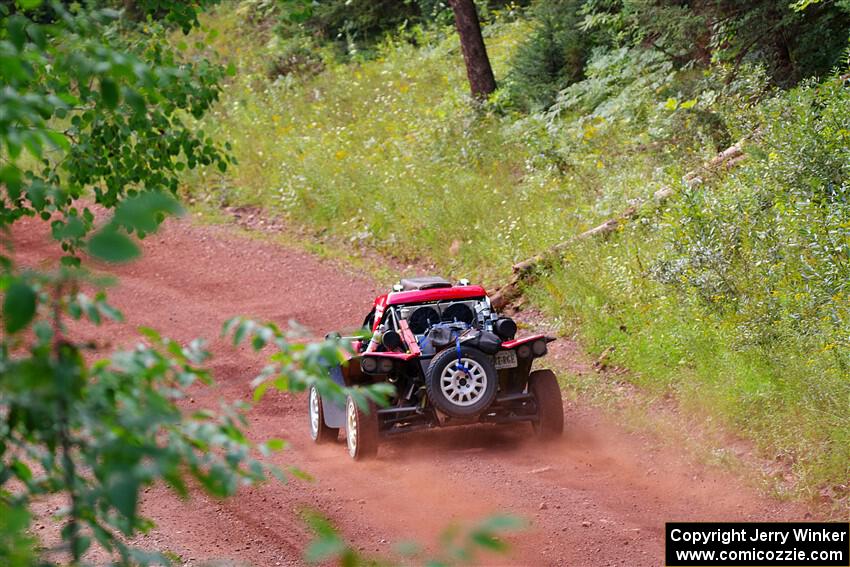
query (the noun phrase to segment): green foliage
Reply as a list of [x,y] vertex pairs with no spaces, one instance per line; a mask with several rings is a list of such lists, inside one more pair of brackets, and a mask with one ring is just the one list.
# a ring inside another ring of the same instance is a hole
[[[254,450],[266,454],[284,447],[279,439],[254,446],[244,435],[246,403],[223,406],[219,413],[203,410],[186,417],[177,404],[195,383],[211,384],[211,373],[203,367],[210,356],[198,339],[184,346],[150,329],[141,329],[148,343],[87,364],[85,355],[88,347],[70,341],[64,318],[84,318],[97,325],[105,319],[122,320],[120,313],[106,303],[102,293],[93,299],[72,290],[79,286],[79,272],[65,270],[54,277],[33,276],[30,282],[16,281],[13,286],[34,286],[30,294],[49,289],[51,294],[40,294],[41,315],[33,321],[34,339],[31,345],[22,333],[7,335],[0,346],[0,371],[3,377],[0,393],[5,416],[0,428],[0,485],[14,481],[24,488],[0,493],[0,505],[11,510],[8,523],[0,533],[3,540],[2,552],[10,557],[27,553],[29,540],[21,535],[27,507],[33,499],[47,494],[66,493],[70,501],[62,534],[68,555],[76,564],[94,541],[123,564],[169,563],[163,555],[138,551],[126,545],[126,538],[150,529],[152,522],[138,514],[139,491],[161,479],[181,497],[188,497],[187,477],[193,478],[212,496],[231,496],[241,484],[264,480],[269,473],[281,479],[285,473],[251,457]],[[278,350],[264,374],[280,389],[298,391],[313,383],[342,397],[348,393],[325,377],[328,365],[342,360],[342,347],[337,341],[307,345],[289,345],[277,327],[250,324],[255,337],[269,337]],[[386,390],[364,389],[359,395],[381,401]],[[240,321],[235,332],[244,334],[249,322]],[[253,345],[258,350],[266,344],[254,339]],[[305,476],[298,470],[290,469],[289,473]]]
[[[827,75],[842,62],[842,51],[847,45],[850,22],[850,3],[801,2],[791,5],[783,0],[762,0],[746,3],[726,1],[698,4],[669,1],[653,2],[625,0],[563,0],[556,2],[539,2],[531,12],[534,31],[516,52],[507,84],[510,98],[526,111],[549,107],[558,92],[586,75],[590,75],[601,60],[624,53],[628,54],[627,62],[650,58],[662,61],[677,70],[722,65],[730,67],[730,79],[746,64],[764,67],[778,85],[789,86],[806,77]],[[596,51],[586,69],[585,65],[594,47]]]
[[[45,493],[68,492],[71,504],[63,534],[75,563],[84,554],[93,539],[107,551],[116,553],[125,564],[140,560],[118,535],[129,536],[148,529],[151,522],[139,516],[136,506],[140,489],[163,477],[178,494],[187,495],[184,474],[190,474],[213,494],[223,496],[232,493],[241,481],[262,479],[266,467],[249,457],[250,446],[239,430],[246,423],[236,408],[226,408],[221,415],[197,415],[185,420],[175,402],[183,396],[182,392],[196,381],[209,382],[209,373],[200,366],[209,356],[196,341],[186,348],[166,339],[86,365],[81,345],[71,343],[64,334],[62,320],[55,320],[52,327],[39,327],[28,357],[4,355],[0,361],[4,378],[2,393],[7,416],[2,429],[5,449],[3,455],[4,482],[13,478],[27,488],[8,498],[10,502],[25,503]],[[85,296],[76,296],[65,305],[69,313],[74,311],[72,305],[87,302]],[[73,282],[64,278],[53,283],[60,287]],[[45,305],[56,313],[58,306]]]
[[[444,567],[461,564],[474,564],[479,558],[480,552],[503,553],[510,549],[503,538],[503,534],[524,529],[526,525],[524,521],[512,516],[493,516],[466,530],[462,530],[459,526],[453,525],[446,529],[440,537],[441,556],[429,558],[416,543],[406,543],[398,545],[396,550],[406,561],[430,567]],[[365,556],[347,544],[329,520],[314,512],[307,512],[304,518],[316,536],[307,549],[305,559],[311,563],[326,563],[330,561],[345,567],[356,567],[392,565],[396,563],[382,558]]]
[[629,47],[650,47],[664,54],[679,66],[694,60],[705,60],[707,53],[707,44],[710,40],[708,18],[722,11],[723,1],[697,7],[691,3],[663,0],[656,2],[645,2],[638,0],[586,0],[581,9],[584,18],[580,27],[596,35],[598,43],[612,48]]
[[698,4],[685,3],[668,0],[660,2],[645,2],[638,0],[589,0],[584,3],[584,29],[594,31],[603,42],[612,47],[650,47],[662,53],[679,68],[693,64],[730,63],[737,69],[744,62],[764,65],[778,84],[788,86],[806,77],[827,75],[841,61],[841,53],[848,40],[847,30],[850,25],[850,5],[844,2],[794,4],[785,0],[760,0],[752,2],[740,2],[729,0]]
[[[535,241],[524,241],[518,226],[520,211],[505,221],[503,201],[511,194],[533,152],[515,134],[500,131],[496,115],[477,120],[468,114],[466,95],[456,86],[465,84],[464,66],[455,41],[427,35],[422,40],[434,41],[421,58],[416,48],[406,42],[386,42],[378,59],[349,67],[334,64],[316,77],[271,83],[255,65],[254,49],[264,49],[264,43],[240,46],[237,77],[227,88],[227,102],[214,110],[204,124],[205,132],[231,141],[240,166],[224,177],[210,171],[187,177],[187,190],[195,192],[199,201],[213,204],[262,203],[272,211],[322,226],[357,245],[370,245],[404,258],[424,257],[443,252],[446,258],[453,241],[457,240],[484,264],[504,269],[509,262],[534,249]],[[553,191],[543,175],[534,174],[524,181],[523,202],[533,202],[535,196]],[[487,47],[494,57],[502,57],[518,35],[501,40],[494,36]],[[482,231],[470,240],[468,220],[474,218],[480,227],[501,227]],[[221,36],[247,35],[240,22]],[[478,200],[463,199],[464,193],[481,191]],[[486,261],[497,247],[501,262]]]
[[848,475],[850,424],[847,408],[850,359],[847,262],[850,240],[850,210],[847,206],[850,98],[841,80],[833,78],[819,84],[809,84],[775,96],[761,104],[749,119],[760,125],[762,138],[737,173],[718,182],[709,178],[680,190],[680,197],[660,216],[629,225],[609,242],[579,246],[530,293],[551,313],[558,315],[568,329],[581,320],[582,331],[593,351],[617,346],[613,358],[636,372],[635,381],[652,390],[674,394],[687,405],[722,417],[741,431],[748,432],[771,457],[778,455],[793,466],[804,492],[843,479]]
[[349,347],[339,338],[329,338],[322,342],[297,342],[290,340],[304,336],[304,330],[295,325],[289,331],[283,331],[273,323],[259,324],[253,320],[237,317],[229,320],[223,325],[222,336],[231,335],[234,348],[247,340],[255,351],[259,351],[270,345],[277,349],[275,353],[269,356],[269,362],[251,382],[251,386],[255,388],[254,398],[257,402],[271,386],[282,391],[301,392],[314,384],[323,397],[343,404],[349,394],[359,406],[367,408],[369,399],[382,406],[387,405],[389,397],[395,394],[394,385],[386,383],[377,383],[365,388],[345,388],[328,379],[326,375],[329,367],[347,362],[346,351]]
[[28,284],[23,281],[13,281],[5,291],[3,307],[3,317],[6,333],[14,333],[26,327],[30,322],[35,314],[36,306],[36,295],[32,288]]
[[350,44],[372,40],[391,30],[421,17],[417,0],[330,0],[316,3],[306,24],[310,28],[325,38]]
[[[337,54],[349,57],[370,52],[371,48],[388,33],[423,22],[426,16],[436,15],[424,10],[419,0],[324,0],[320,2],[312,2],[305,0],[285,0],[281,3],[267,0],[248,0],[241,3],[240,10],[253,22],[273,22],[277,35],[289,38],[295,36],[312,41],[319,40],[333,45]],[[276,64],[284,69],[293,65],[285,60],[295,57],[296,62],[309,60],[308,50],[301,50],[296,54],[290,47],[288,57],[280,57]],[[437,6],[428,6],[436,10]]]
[[[376,47],[389,37],[402,36],[414,32],[406,38],[414,42],[418,39],[415,31],[422,27],[437,28],[454,25],[453,13],[446,0],[323,0],[319,1],[297,0],[242,0],[238,9],[251,23],[260,27],[273,26],[278,37],[289,40],[295,37],[305,40],[331,46],[333,54],[345,60],[371,58],[377,54]],[[479,15],[485,21],[498,12],[514,12],[528,0],[481,0],[477,2]],[[290,46],[286,51],[300,63],[309,59],[307,49],[293,54]],[[271,67],[279,66],[285,69],[293,65],[286,63],[286,57],[282,57]]]
[[725,19],[716,24],[712,40],[715,62],[733,62],[736,66],[745,61],[757,62],[767,68],[776,83],[785,86],[790,86],[807,77],[823,78],[842,63],[842,52],[847,47],[850,24],[850,4],[844,1],[814,4],[803,10],[794,10],[789,2],[774,0],[762,0],[751,3],[743,10],[732,2],[724,13]]
[[[52,222],[53,233],[72,259],[95,224],[90,208],[75,203],[88,190],[92,190],[95,203],[112,209],[123,197],[149,191],[175,193],[180,170],[208,164],[225,169],[230,160],[205,133],[194,131],[185,116],[201,117],[219,95],[218,81],[224,76],[224,69],[207,61],[184,61],[162,42],[162,31],[152,22],[148,33],[133,40],[117,33],[117,13],[107,10],[68,12],[58,3],[51,5],[55,20],[47,25],[35,22],[27,12],[9,13],[8,7],[0,7],[0,79],[4,86],[0,102],[6,113],[0,123],[0,152],[9,158],[0,173],[8,198],[0,208],[0,222],[8,224],[23,216],[38,216]],[[190,16],[181,10],[178,21]]]
[[589,36],[578,27],[580,2],[576,0],[559,0],[552,2],[540,2],[533,7],[534,28],[529,38],[520,45],[511,63],[511,71],[508,77],[508,94],[519,106],[527,111],[547,108],[552,105],[558,92],[569,85],[578,81],[583,77],[585,63],[592,45]]
[[36,564],[35,540],[27,532],[30,525],[30,514],[24,505],[8,503],[8,494],[0,494],[0,562],[10,567],[29,567]]
[[[664,280],[691,288],[703,299],[722,305],[769,328],[789,324],[800,333],[799,341],[815,333],[829,345],[838,340],[843,350],[850,346],[845,332],[849,325],[846,296],[850,288],[850,268],[846,261],[850,251],[850,97],[842,82],[834,79],[816,86],[810,84],[769,100],[760,108],[759,119],[764,125],[764,149],[756,148],[744,173],[710,191],[698,186],[685,192],[679,206],[672,211],[680,228],[669,244],[671,254],[664,262]],[[781,155],[770,148],[782,148]]]
[[270,57],[266,65],[268,76],[272,79],[289,76],[302,77],[308,77],[319,73],[324,70],[325,64],[313,42],[304,36],[295,41],[286,42],[282,48],[278,47],[277,35],[267,47],[270,52]]
[[180,28],[185,34],[199,25],[198,14],[212,6],[219,3],[219,0],[196,0],[192,2],[181,2],[177,3],[167,0],[115,0],[111,3],[124,9],[124,15],[127,19],[141,22],[154,21],[158,23],[163,23]]

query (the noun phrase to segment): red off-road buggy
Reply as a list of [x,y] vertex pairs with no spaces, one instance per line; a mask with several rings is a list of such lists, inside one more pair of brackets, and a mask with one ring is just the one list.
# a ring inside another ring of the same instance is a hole
[[372,334],[370,339],[350,339],[353,353],[346,363],[331,369],[331,378],[340,385],[348,386],[387,382],[394,385],[396,393],[388,407],[361,409],[349,395],[344,406],[325,399],[314,386],[309,391],[310,436],[317,443],[337,440],[339,430],[345,428],[349,455],[357,460],[375,455],[381,437],[418,429],[475,423],[531,422],[536,436],[550,438],[562,434],[564,414],[560,390],[554,373],[549,369],[531,370],[534,359],[546,356],[548,343],[556,339],[539,334],[515,339],[517,327],[513,319],[495,314],[484,289],[463,280],[455,285],[440,277],[401,279],[391,292],[377,298],[363,325]]

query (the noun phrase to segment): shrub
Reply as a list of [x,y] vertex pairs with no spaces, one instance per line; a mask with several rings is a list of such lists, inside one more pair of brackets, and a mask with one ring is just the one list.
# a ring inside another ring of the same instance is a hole
[[790,86],[807,77],[823,77],[841,62],[841,51],[847,44],[850,21],[850,4],[844,0],[836,2],[789,2],[785,0],[758,0],[747,2],[733,0],[699,3],[688,3],[671,0],[648,2],[641,0],[586,0],[582,8],[583,20],[582,27],[597,34],[599,42],[611,48],[628,47],[649,48],[663,54],[679,69],[695,64],[705,67],[711,62],[728,63],[739,69],[744,62],[763,65],[777,84]]
[[282,77],[292,76],[299,77],[309,77],[320,73],[325,69],[325,64],[316,45],[308,37],[298,36],[287,42],[279,42],[277,36],[270,41],[268,48],[269,53],[266,63],[266,72],[268,77],[273,80]]
[[815,337],[819,348],[840,346],[845,355],[835,358],[839,370],[850,371],[850,338],[846,332],[850,326],[850,264],[846,261],[850,255],[850,91],[835,79],[819,85],[809,84],[773,98],[762,106],[759,113],[764,129],[763,149],[756,148],[745,171],[716,188],[697,187],[684,198],[674,213],[679,227],[669,244],[676,265],[686,266],[675,283],[693,289],[711,305],[722,305],[734,313],[755,336],[741,336],[743,342],[752,339],[765,344],[771,340],[759,340],[760,331],[773,338],[779,325],[805,344]]
[[584,65],[589,51],[589,41],[587,35],[578,28],[580,2],[576,0],[556,0],[549,2],[538,2],[533,9],[534,28],[529,38],[520,45],[512,61],[508,81],[510,96],[519,107],[527,110],[545,109],[552,105],[558,92],[565,87],[583,78]]

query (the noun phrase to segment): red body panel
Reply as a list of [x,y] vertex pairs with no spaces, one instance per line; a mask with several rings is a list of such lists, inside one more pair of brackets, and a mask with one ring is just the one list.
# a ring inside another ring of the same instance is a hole
[[386,296],[386,305],[393,305],[417,303],[448,300],[459,300],[477,298],[481,298],[486,296],[486,291],[482,286],[461,286],[397,292],[391,293]]
[[503,349],[511,349],[526,343],[532,342],[541,338],[545,338],[545,335],[541,334],[536,334],[527,337],[517,338],[510,341],[505,341],[501,345]]
[[405,361],[418,357],[420,353],[419,352],[413,353],[391,352],[386,352],[383,351],[379,352],[374,352],[364,353],[359,356],[365,356],[381,358],[388,358]]

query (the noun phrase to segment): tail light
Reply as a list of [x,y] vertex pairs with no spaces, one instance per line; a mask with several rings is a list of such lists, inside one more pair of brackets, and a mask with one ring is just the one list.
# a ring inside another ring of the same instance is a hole
[[370,374],[375,373],[378,367],[378,360],[373,357],[363,357],[361,360],[361,368],[365,373]]
[[531,347],[527,344],[521,344],[517,349],[517,356],[522,359],[530,358],[531,354]]
[[364,356],[361,360],[361,368],[364,373],[369,374],[388,374],[392,372],[394,368],[394,364],[393,360],[389,358],[370,356]]
[[540,339],[533,342],[531,348],[534,355],[538,357],[544,355],[547,351],[547,347],[545,339]]

